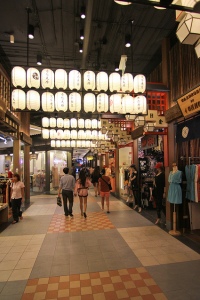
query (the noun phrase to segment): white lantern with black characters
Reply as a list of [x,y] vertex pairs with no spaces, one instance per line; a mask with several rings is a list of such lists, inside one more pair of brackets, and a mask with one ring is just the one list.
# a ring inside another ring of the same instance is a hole
[[134,79],[134,93],[144,93],[146,89],[146,79],[144,75],[140,74],[139,74],[135,76]]
[[47,88],[52,89],[54,88],[54,72],[50,69],[46,68],[42,70],[41,75],[41,80],[42,88],[47,89]]
[[57,69],[55,72],[55,86],[57,89],[61,89],[65,90],[67,87],[67,72],[63,69]]
[[48,92],[44,92],[42,95],[42,107],[43,111],[48,112],[53,112],[55,109],[54,99],[54,95],[52,93]]
[[104,93],[100,93],[97,97],[97,111],[100,113],[109,111],[108,110],[108,95]]
[[40,87],[40,73],[38,69],[34,68],[28,68],[27,73],[27,86],[30,88],[34,88],[39,89]]
[[17,66],[13,68],[12,71],[11,75],[12,83],[15,87],[19,87],[24,88],[26,85],[26,73],[24,69],[24,68]]
[[61,111],[66,112],[68,108],[68,105],[67,94],[63,92],[57,92],[55,95],[55,107],[56,111]]
[[84,89],[87,91],[93,91],[95,88],[95,73],[92,71],[86,71],[84,74]]
[[122,92],[132,92],[133,90],[134,85],[133,82],[133,78],[132,74],[128,73],[124,73],[126,74],[122,75],[121,80],[121,88]]
[[97,90],[100,91],[107,91],[108,89],[108,74],[105,72],[99,72],[96,77]]
[[70,90],[80,90],[81,88],[81,73],[79,71],[75,70],[71,70],[69,73],[69,86]]
[[74,92],[70,94],[69,97],[69,110],[72,112],[80,112],[81,108],[81,97],[79,93]]
[[11,98],[12,102],[12,107],[13,109],[17,109],[24,110],[26,106],[26,96],[24,91],[19,89],[14,89],[12,92]]
[[38,111],[40,108],[40,95],[37,91],[31,90],[30,89],[27,93],[27,109],[29,110],[33,110]]
[[120,90],[121,81],[120,74],[116,72],[114,72],[110,74],[109,79],[109,90],[112,92],[119,92]]
[[86,93],[84,96],[84,111],[87,113],[96,111],[95,110],[95,95],[91,93]]

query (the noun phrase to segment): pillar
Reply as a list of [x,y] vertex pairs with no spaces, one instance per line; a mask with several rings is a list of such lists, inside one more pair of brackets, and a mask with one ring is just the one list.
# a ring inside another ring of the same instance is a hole
[[45,173],[46,179],[45,190],[46,192],[50,192],[50,151],[45,151]]
[[17,140],[13,140],[13,173],[19,172],[20,170],[20,141],[18,138]]
[[30,203],[30,153],[29,155],[30,151],[30,145],[25,145],[24,148],[24,177],[25,193],[25,203]]
[[67,154],[67,166],[69,169],[70,171],[72,167],[72,152],[68,151]]
[[119,176],[119,148],[116,148],[115,151],[115,186],[116,186],[115,190],[115,194],[118,198],[120,195],[120,190],[119,185],[120,187]]

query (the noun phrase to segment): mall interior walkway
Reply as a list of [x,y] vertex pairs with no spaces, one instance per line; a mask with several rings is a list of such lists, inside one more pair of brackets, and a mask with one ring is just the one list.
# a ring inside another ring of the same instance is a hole
[[200,299],[200,255],[158,227],[130,208],[123,202],[111,196],[110,215],[101,210],[100,197],[95,197],[92,189],[88,199],[88,215],[87,220],[80,215],[78,197],[74,204],[74,218],[64,216],[62,207],[58,207],[54,196],[43,195],[31,197],[31,205],[24,213],[24,219],[15,225],[10,224],[0,235],[0,300],[38,300],[42,299],[99,300],[133,299],[138,300],[144,299],[149,300]]

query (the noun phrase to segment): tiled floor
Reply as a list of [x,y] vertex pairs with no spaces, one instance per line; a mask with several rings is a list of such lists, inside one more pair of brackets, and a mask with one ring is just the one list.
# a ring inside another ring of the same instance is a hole
[[55,197],[46,195],[32,196],[31,201],[32,205],[24,212],[24,219],[17,224],[8,226],[0,235],[0,300],[40,300],[45,299],[94,300],[137,299],[156,300],[170,299],[168,300],[188,299],[195,300],[200,299],[200,255],[131,209],[124,203],[111,196],[110,207],[111,214],[101,211],[100,197],[94,197],[91,189],[88,201],[87,219],[81,217],[80,212],[78,198],[75,199],[73,210],[74,218],[65,217],[63,213],[63,207],[57,207]]

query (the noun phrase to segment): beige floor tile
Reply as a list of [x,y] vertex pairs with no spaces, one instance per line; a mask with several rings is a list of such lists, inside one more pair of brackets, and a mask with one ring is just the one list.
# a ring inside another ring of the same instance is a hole
[[46,293],[47,292],[38,292],[36,293],[35,294],[33,300],[41,300],[45,299]]
[[142,295],[146,295],[151,294],[151,293],[148,287],[139,287],[138,290],[141,296]]
[[6,253],[7,254],[10,250],[12,247],[13,246],[5,246],[7,245],[0,247],[0,252],[1,254],[5,254]]
[[16,254],[10,253],[6,254],[6,255],[3,260],[4,261],[19,260],[21,258],[22,254],[23,253],[18,252],[20,253],[14,253]]
[[184,253],[186,254],[185,255],[191,260],[199,260],[200,258],[200,256],[197,252],[193,251],[194,252],[189,251]]
[[6,253],[0,253],[0,262],[3,260],[6,255]]
[[149,247],[148,250],[153,256],[164,254],[166,253],[159,247]]
[[19,260],[12,260],[10,261],[4,261],[0,263],[0,271],[5,270],[13,270],[15,267],[18,261]]
[[[94,294],[93,296],[94,300],[106,300],[104,293],[97,293],[99,294]],[[71,300],[71,296],[70,299]],[[75,298],[74,300],[76,300]]]
[[161,264],[168,264],[177,262],[174,260],[176,259],[174,259],[169,255],[156,255],[156,260]]
[[127,243],[129,247],[133,250],[141,249],[143,246],[143,244],[138,242],[131,242]]
[[49,278],[39,278],[38,283],[38,285],[44,284],[48,284],[49,280]]
[[55,290],[53,291],[58,290],[58,283],[49,283],[48,286],[47,291],[52,291]]
[[69,297],[69,289],[64,289],[66,290],[59,290],[58,293],[58,298],[62,298],[69,299],[66,297]]
[[28,239],[21,239],[23,240],[19,239],[18,241],[15,241],[14,247],[19,246],[27,246],[29,244],[30,240]]
[[80,286],[80,281],[71,281],[70,284],[70,288],[79,288]]
[[149,251],[143,248],[144,249],[137,249],[133,251],[136,256],[139,257],[151,257],[152,256]]
[[81,295],[92,295],[92,288],[90,287],[81,287]]
[[17,264],[16,263],[15,269],[22,269],[33,268],[33,266],[35,262],[36,259],[34,258],[30,259],[20,259]]
[[188,261],[190,260],[186,254],[182,253],[173,253],[175,254],[170,254],[167,256],[173,259],[171,260],[174,260],[176,262],[181,262]]
[[22,269],[18,270],[14,270],[10,276],[8,280],[9,281],[25,280],[27,280],[29,277],[32,270],[33,269]]
[[28,252],[30,251],[26,252],[26,251],[22,254],[21,259],[28,259],[35,258],[38,256],[38,252],[40,251],[32,251]]
[[19,246],[14,246],[10,249],[9,253],[23,253],[25,250],[27,246],[26,245],[23,245]]
[[28,245],[25,250],[27,252],[32,251],[30,252],[35,251],[39,251],[41,247],[41,245]]
[[118,299],[122,299],[130,297],[129,296],[126,290],[118,290],[120,291],[116,291],[116,292]]
[[12,270],[8,270],[4,271],[0,271],[0,282],[4,282],[8,281],[9,278],[12,272]]
[[155,258],[151,256],[152,257],[141,257],[137,258],[139,259],[143,266],[148,266],[159,265],[159,263]]

